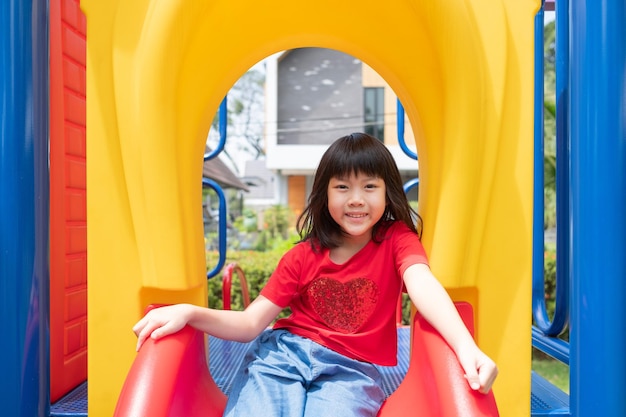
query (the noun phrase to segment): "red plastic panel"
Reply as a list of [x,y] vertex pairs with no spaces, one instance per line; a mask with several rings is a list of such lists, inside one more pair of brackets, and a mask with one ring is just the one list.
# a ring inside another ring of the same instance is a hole
[[78,96],[75,92],[70,90],[66,90],[64,97],[64,101],[66,121],[71,122],[80,126],[86,126],[86,106],[85,97]]
[[[55,3],[60,4],[61,9],[60,10],[62,21],[77,31],[85,37],[86,35],[86,18],[84,14],[80,9],[78,0],[66,0],[62,1],[56,1]],[[85,64],[84,60],[82,63]],[[86,55],[86,49],[85,52]]]
[[66,124],[64,129],[65,139],[66,154],[69,155],[79,156],[85,158],[86,156],[86,141],[85,130],[84,126],[75,126],[70,124]]
[[83,97],[86,95],[86,76],[84,66],[74,61],[69,60],[65,59],[63,63],[63,75],[65,82],[65,87],[69,90],[74,92]]
[[50,18],[50,385],[51,402],[55,401],[87,379],[87,307],[86,292],[87,288],[86,195],[86,128],[86,70],[86,20],[79,6],[79,0],[49,0]]

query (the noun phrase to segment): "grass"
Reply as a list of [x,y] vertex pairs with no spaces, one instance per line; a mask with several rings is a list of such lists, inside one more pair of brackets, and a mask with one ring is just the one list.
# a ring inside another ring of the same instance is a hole
[[547,357],[540,357],[540,355],[536,355],[532,360],[532,370],[543,377],[569,395],[569,367],[566,365],[554,359]]

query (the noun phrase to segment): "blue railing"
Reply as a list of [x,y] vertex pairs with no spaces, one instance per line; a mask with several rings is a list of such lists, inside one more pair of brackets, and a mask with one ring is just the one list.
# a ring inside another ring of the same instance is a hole
[[[203,178],[202,181],[203,187],[206,186],[214,190],[218,197],[219,202],[218,207],[218,245],[219,255],[217,264],[211,271],[207,272],[207,279],[214,277],[220,272],[225,263],[227,248],[227,219],[226,200],[224,192],[222,188],[218,183],[211,179]],[[220,139],[217,147],[210,152],[204,155],[204,161],[212,159],[218,155],[224,148],[227,137],[227,96],[222,101],[219,108],[219,135]]]
[[227,220],[226,200],[224,192],[222,188],[218,183],[211,179],[203,178],[202,181],[203,187],[207,186],[215,191],[219,199],[218,214],[218,247],[219,255],[217,264],[212,270],[207,273],[207,278],[209,279],[217,275],[221,270],[225,263],[227,248],[226,220]]
[[[397,134],[398,142],[401,148],[406,155],[412,159],[418,160],[417,153],[411,150],[408,146],[406,142],[405,135],[405,113],[404,108],[399,99],[397,99],[397,112],[396,116]],[[419,178],[416,177],[406,182],[403,187],[405,193],[408,193],[410,190],[419,185]]]
[[[532,334],[533,346],[564,363],[569,364],[569,344],[557,337],[567,330],[569,320],[569,272],[570,248],[569,223],[569,152],[566,116],[568,60],[567,54],[568,46],[568,26],[566,18],[556,19],[556,179],[556,288],[554,317],[550,318],[546,310],[544,272],[544,109],[544,14],[543,9],[536,15],[535,26],[535,104],[534,114],[535,120],[534,135],[535,139],[534,158],[533,278],[533,312],[534,324]],[[556,6],[557,16],[567,16],[568,3],[560,0]]]
[[417,160],[418,158],[417,154],[408,147],[404,136],[405,130],[405,113],[404,108],[399,99],[397,99],[397,113],[396,117],[397,125],[397,131],[398,141],[400,146],[404,153],[412,159]]
[[219,153],[223,151],[226,142],[227,136],[227,95],[222,101],[219,107],[219,115],[218,117],[219,123],[218,127],[219,131],[219,141],[217,147],[210,152],[204,155],[204,160],[206,161],[212,159],[218,155]]

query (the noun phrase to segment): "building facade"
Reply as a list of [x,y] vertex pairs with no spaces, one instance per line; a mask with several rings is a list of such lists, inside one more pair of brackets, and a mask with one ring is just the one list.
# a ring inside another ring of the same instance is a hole
[[[266,76],[266,160],[267,168],[275,173],[275,200],[277,204],[287,205],[297,214],[302,212],[311,188],[315,170],[323,153],[335,139],[353,132],[366,132],[378,138],[386,144],[394,156],[405,181],[417,178],[418,163],[403,152],[398,142],[397,115],[397,99],[395,94],[383,79],[369,66],[357,58],[332,49],[316,48],[300,48],[276,54],[267,59]],[[409,148],[415,151],[413,131],[406,119],[405,140]],[[417,189],[411,189],[412,199],[417,199]]]

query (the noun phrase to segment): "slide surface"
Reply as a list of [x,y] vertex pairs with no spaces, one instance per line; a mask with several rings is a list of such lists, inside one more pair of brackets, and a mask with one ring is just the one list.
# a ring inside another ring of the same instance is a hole
[[[183,331],[156,342],[149,339],[137,355],[126,380],[113,417],[135,417],[140,416],[163,417],[218,417],[222,415],[226,399],[211,376],[206,360],[205,335],[187,326]],[[378,417],[405,417],[408,409],[412,415],[423,417],[499,417],[498,409],[492,391],[486,395],[474,392],[470,389],[454,353],[439,334],[420,316],[416,314],[413,320],[411,343],[412,349],[407,374],[397,389],[385,402]],[[469,303],[457,303],[457,307],[468,328],[473,334],[473,311]]]
[[206,136],[219,103],[238,78],[261,59],[285,49],[312,46],[336,49],[359,58],[379,73],[397,93],[413,126],[420,163],[420,211],[425,223],[423,241],[434,271],[455,299],[469,301],[476,310],[476,337],[481,347],[498,363],[501,373],[495,386],[500,411],[507,416],[529,415],[531,341],[530,337],[532,202],[533,72],[534,15],[541,0],[449,0],[441,3],[428,0],[366,0],[358,2],[270,0],[263,2],[236,2],[229,0],[171,2],[152,0],[81,0],[81,6],[87,17],[87,216],[89,220],[88,245],[88,343],[89,415],[93,417],[111,416],[134,356],[134,336],[130,330],[147,304],[185,302],[206,304],[205,261],[202,231],[200,182]]

